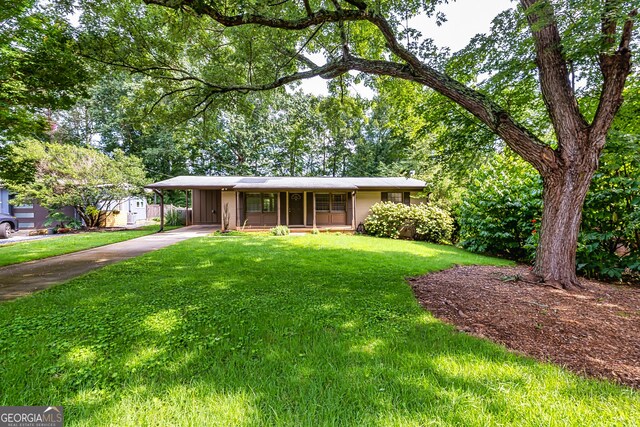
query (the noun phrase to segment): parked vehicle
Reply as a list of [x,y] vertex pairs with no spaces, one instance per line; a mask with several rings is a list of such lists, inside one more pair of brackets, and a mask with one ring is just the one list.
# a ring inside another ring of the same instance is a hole
[[0,239],[8,238],[15,232],[19,229],[18,225],[18,221],[16,217],[6,214],[0,212]]

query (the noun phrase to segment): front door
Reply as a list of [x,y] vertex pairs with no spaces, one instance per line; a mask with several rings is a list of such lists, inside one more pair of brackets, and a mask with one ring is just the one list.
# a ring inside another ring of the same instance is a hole
[[304,213],[303,205],[304,201],[303,193],[289,193],[289,225],[303,225],[304,223],[303,217]]

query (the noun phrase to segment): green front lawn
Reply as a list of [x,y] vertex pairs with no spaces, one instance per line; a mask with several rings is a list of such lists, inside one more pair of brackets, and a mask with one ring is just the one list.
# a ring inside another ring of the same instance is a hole
[[640,419],[640,393],[609,383],[583,379],[560,368],[517,356],[490,342],[467,336],[433,318],[417,304],[404,278],[457,264],[503,262],[448,247],[394,240],[324,234],[282,237],[261,236],[211,237],[190,240],[94,272],[65,284],[0,306],[0,405],[64,405],[66,425],[100,426],[171,425],[208,426],[279,425],[302,426],[416,426],[439,425],[478,426],[494,425],[535,426],[635,425]]
[[13,264],[55,256],[128,240],[157,232],[159,228],[158,224],[131,230],[118,231],[90,232],[57,236],[36,240],[19,242],[0,245],[0,266]]

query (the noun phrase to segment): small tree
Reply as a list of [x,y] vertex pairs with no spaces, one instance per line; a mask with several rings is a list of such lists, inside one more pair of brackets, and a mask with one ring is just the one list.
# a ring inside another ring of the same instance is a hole
[[2,178],[10,191],[16,193],[15,202],[22,203],[36,200],[47,209],[57,209],[64,206],[73,206],[88,227],[98,227],[103,222],[106,211],[113,210],[116,203],[123,199],[140,193],[145,182],[145,173],[141,160],[136,157],[126,155],[121,151],[116,151],[111,158],[95,149],[55,143],[46,143],[30,140],[11,146],[11,159],[16,164],[29,165],[30,175],[27,179],[13,180],[10,175],[2,173]]

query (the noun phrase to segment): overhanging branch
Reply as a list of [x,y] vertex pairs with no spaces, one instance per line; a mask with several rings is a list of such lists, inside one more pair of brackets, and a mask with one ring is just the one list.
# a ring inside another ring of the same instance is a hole
[[[225,27],[252,25],[289,30],[301,30],[327,23],[338,23],[342,42],[342,53],[341,57],[322,66],[314,67],[311,62],[298,58],[312,69],[280,77],[266,84],[218,86],[209,82],[207,98],[202,103],[205,109],[211,102],[211,97],[217,93],[239,92],[244,93],[270,90],[297,81],[317,76],[328,79],[339,76],[351,70],[378,75],[387,75],[417,82],[433,89],[466,109],[502,138],[511,148],[536,167],[541,173],[557,168],[557,153],[547,145],[542,142],[523,126],[517,123],[507,112],[478,91],[468,87],[431,67],[421,61],[398,42],[394,30],[388,21],[380,14],[368,8],[363,0],[347,0],[345,2],[356,9],[340,7],[336,0],[332,0],[336,10],[324,10],[312,11],[309,2],[305,2],[301,17],[296,19],[285,19],[248,13],[242,13],[235,15],[224,15],[213,4],[195,0],[145,0],[146,3],[175,8],[187,8],[198,14],[208,16]],[[366,21],[374,25],[383,35],[390,51],[404,63],[370,60],[352,57],[349,52],[348,42],[342,23],[351,21]],[[574,107],[574,127],[578,127],[582,124],[576,102],[567,79],[565,79]],[[540,0],[521,0],[524,6]],[[555,55],[554,61],[563,61],[559,51]],[[543,88],[543,93],[549,93],[548,89]],[[553,32],[556,27],[550,27],[549,31]],[[559,116],[557,111],[551,115]]]

